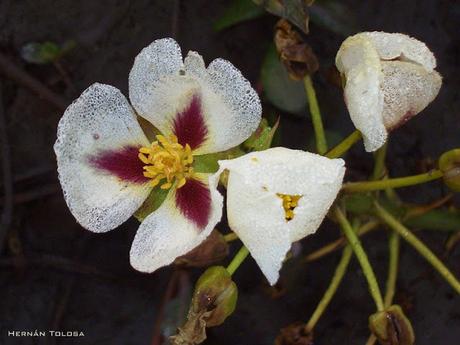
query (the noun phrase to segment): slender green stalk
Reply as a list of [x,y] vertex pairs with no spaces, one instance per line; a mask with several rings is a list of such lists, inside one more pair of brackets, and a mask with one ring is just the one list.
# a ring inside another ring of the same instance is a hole
[[322,298],[318,304],[315,310],[309,320],[305,326],[305,332],[308,333],[312,331],[321,316],[324,312],[328,306],[341,282],[346,272],[353,252],[351,246],[347,245],[342,252],[342,256],[337,267],[330,283]]
[[234,273],[249,254],[249,250],[243,245],[237,253],[230,263],[227,268],[227,270],[232,276]]
[[438,259],[434,253],[407,228],[376,202],[375,203],[376,214],[405,240],[415,248],[439,273],[460,295],[460,283],[445,265]]
[[391,306],[395,292],[396,283],[398,270],[399,258],[400,240],[400,236],[395,232],[390,233],[389,246],[389,263],[388,276],[386,284],[386,290],[384,298],[384,303],[385,307]]
[[343,232],[352,248],[360,264],[368,283],[368,287],[371,295],[375,302],[378,311],[384,311],[384,305],[383,300],[378,283],[371,265],[358,237],[352,228],[350,224],[345,216],[338,206],[335,209],[335,214],[338,220]]
[[348,193],[361,192],[366,192],[386,189],[391,188],[398,188],[410,186],[425,183],[439,178],[443,176],[443,173],[439,170],[436,169],[429,172],[417,175],[399,178],[394,178],[375,181],[369,181],[357,182],[345,183],[342,188],[343,191]]
[[362,134],[357,130],[356,130],[347,137],[340,143],[325,154],[326,157],[331,158],[336,158],[340,157],[345,153],[357,142],[362,138]]
[[379,149],[378,149],[374,155],[375,160],[373,173],[372,176],[372,180],[378,180],[382,178],[384,174],[386,169],[385,166],[385,161],[387,149],[387,142]]
[[310,113],[315,134],[317,152],[322,155],[326,153],[328,149],[327,147],[327,143],[319,107],[317,100],[316,94],[310,74],[304,78],[304,84],[308,101]]
[[[343,237],[341,237],[335,240],[313,252],[309,254],[304,258],[305,262],[311,262],[331,253],[340,248],[346,243],[346,239]],[[359,227],[356,232],[358,236],[363,236],[369,232],[374,230],[380,225],[379,221],[372,220]]]

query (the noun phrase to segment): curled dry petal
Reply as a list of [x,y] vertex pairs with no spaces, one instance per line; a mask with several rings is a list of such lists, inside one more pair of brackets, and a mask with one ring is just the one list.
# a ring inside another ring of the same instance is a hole
[[436,61],[433,54],[424,43],[405,35],[397,33],[373,32],[364,32],[348,38],[342,43],[336,57],[336,65],[340,72],[345,75],[346,83],[344,93],[345,100],[352,120],[356,128],[362,132],[367,152],[375,151],[385,143],[387,136],[387,132],[401,125],[424,109],[437,95],[442,83],[441,75],[435,71]]
[[278,279],[281,266],[287,252],[293,242],[301,239],[317,230],[340,189],[345,170],[343,160],[337,158],[333,160],[311,153],[283,148],[273,148],[264,151],[254,152],[232,160],[219,161],[220,169],[214,176],[214,180],[218,180],[221,173],[225,170],[229,171],[227,190],[227,214],[230,227],[239,237],[251,253],[270,283],[275,284]]

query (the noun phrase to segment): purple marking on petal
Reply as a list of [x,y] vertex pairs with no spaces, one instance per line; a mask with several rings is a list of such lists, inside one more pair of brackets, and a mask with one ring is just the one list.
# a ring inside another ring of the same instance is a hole
[[208,133],[208,130],[203,116],[200,97],[198,95],[194,95],[190,103],[185,110],[177,114],[173,124],[174,128],[174,134],[177,136],[179,144],[184,145],[189,144],[192,150],[202,145],[205,140]]
[[209,188],[203,183],[194,179],[190,179],[180,188],[176,190],[176,202],[177,206],[184,216],[197,225],[200,229],[204,229],[207,224],[208,223],[211,211],[211,197]]
[[143,168],[144,164],[138,157],[140,147],[132,146],[127,146],[117,150],[110,150],[102,151],[93,156],[88,156],[88,161],[91,166],[97,169],[116,176],[124,181],[139,184],[146,183],[149,179],[143,175]]

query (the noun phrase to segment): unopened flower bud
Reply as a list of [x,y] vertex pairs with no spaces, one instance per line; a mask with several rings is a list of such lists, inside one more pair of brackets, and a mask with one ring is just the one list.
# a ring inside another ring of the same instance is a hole
[[438,164],[440,169],[443,173],[443,179],[445,184],[451,189],[456,192],[460,192],[460,149],[454,149],[444,153],[440,158]]
[[385,310],[374,314],[369,317],[369,327],[382,345],[412,345],[415,341],[415,337],[412,326],[408,318],[404,314],[400,306],[396,305],[392,305]]
[[237,298],[237,288],[235,283],[233,282],[229,273],[223,266],[213,266],[206,270],[197,282],[192,302],[192,307],[193,312],[198,313],[202,311],[209,311],[211,312],[205,321],[208,328],[222,324],[228,316],[232,314],[236,306]]
[[232,314],[236,306],[237,296],[237,288],[228,271],[223,266],[214,266],[207,269],[201,276],[197,282],[188,314],[186,323],[178,329],[178,333],[170,338],[171,345],[193,345],[202,343],[206,338],[206,328],[216,326],[222,324],[228,316]]

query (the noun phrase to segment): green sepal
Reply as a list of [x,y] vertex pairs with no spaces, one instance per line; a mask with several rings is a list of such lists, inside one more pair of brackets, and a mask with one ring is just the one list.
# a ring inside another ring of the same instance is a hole
[[376,313],[369,317],[369,327],[382,345],[412,345],[415,341],[415,335],[411,323],[404,313],[399,305],[392,305],[384,310]]
[[265,150],[271,147],[271,145],[274,136],[279,125],[279,117],[278,119],[273,127],[269,127],[267,119],[263,118],[258,128],[242,145],[247,149],[255,151],[260,151]]
[[170,190],[163,190],[157,185],[151,192],[147,198],[138,210],[134,213],[134,217],[140,222],[141,222],[149,215],[160,207],[166,198]]

